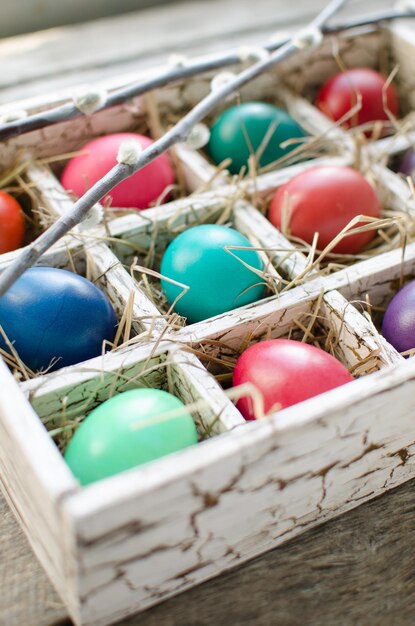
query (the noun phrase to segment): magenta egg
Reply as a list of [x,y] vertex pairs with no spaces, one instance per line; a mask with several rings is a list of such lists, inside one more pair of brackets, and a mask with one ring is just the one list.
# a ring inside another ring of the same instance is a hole
[[[321,349],[298,341],[285,339],[271,339],[254,344],[247,348],[239,357],[236,363],[233,378],[233,386],[237,386],[248,382],[254,385],[263,398],[265,414],[271,411],[276,407],[283,409],[344,384],[353,380],[352,376],[344,365],[335,358]],[[253,403],[251,397],[243,397],[236,403],[246,421],[256,419]]]
[[[118,133],[101,137],[90,142],[81,149],[80,154],[72,158],[65,167],[61,176],[61,182],[64,188],[80,197],[101,178],[117,164],[117,156],[120,145],[126,141],[137,141],[143,150],[150,146],[153,142],[150,138],[143,135],[132,133]],[[110,200],[112,207],[143,209],[147,208],[163,194],[174,181],[174,172],[170,161],[167,155],[163,154],[145,167],[114,187],[110,193],[104,198],[103,202]]]
[[382,333],[389,343],[395,347],[395,349],[401,352],[415,348],[415,281],[412,281],[405,286],[393,297],[386,310],[383,321],[382,328]]

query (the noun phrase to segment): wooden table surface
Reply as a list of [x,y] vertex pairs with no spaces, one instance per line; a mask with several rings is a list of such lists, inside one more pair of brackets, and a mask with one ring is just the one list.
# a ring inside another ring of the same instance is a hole
[[[415,619],[415,482],[411,482],[319,528],[315,529],[234,571],[202,585],[124,622],[123,626],[167,626],[274,625],[399,626],[414,625]],[[16,100],[58,90],[66,91],[73,85],[130,73],[151,64],[160,64],[172,50],[192,54],[221,49],[247,42],[260,42],[277,30],[286,30],[304,22],[326,3],[322,0],[297,0],[294,7],[280,0],[202,0],[197,2],[186,2],[137,13],[0,41],[0,103],[11,103]],[[0,626],[70,626],[66,610],[33,554],[10,509],[0,494]],[[385,0],[354,0],[342,14],[363,14],[393,4]]]

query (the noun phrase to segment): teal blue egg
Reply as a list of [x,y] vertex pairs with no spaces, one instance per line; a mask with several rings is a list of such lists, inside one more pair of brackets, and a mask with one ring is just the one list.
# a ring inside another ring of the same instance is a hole
[[178,236],[166,249],[161,265],[161,275],[189,287],[188,291],[176,301],[183,292],[183,288],[166,280],[161,281],[163,290],[170,305],[174,305],[174,311],[187,318],[188,323],[195,323],[258,300],[265,296],[265,288],[264,279],[244,264],[262,272],[263,264],[259,254],[254,250],[232,250],[228,252],[229,247],[253,247],[248,239],[236,230],[220,225],[201,225],[189,229]]
[[[263,167],[276,161],[298,147],[299,143],[294,140],[305,137],[304,131],[300,126],[286,111],[270,104],[259,102],[248,102],[228,108],[220,115],[212,126],[210,140],[208,146],[208,152],[214,163],[218,165],[226,159],[231,158],[231,163],[228,169],[233,174],[238,174],[243,166],[248,167],[248,159],[252,153],[256,153],[264,143],[265,147],[259,158],[259,166]],[[287,145],[281,145],[291,138],[295,141]]]

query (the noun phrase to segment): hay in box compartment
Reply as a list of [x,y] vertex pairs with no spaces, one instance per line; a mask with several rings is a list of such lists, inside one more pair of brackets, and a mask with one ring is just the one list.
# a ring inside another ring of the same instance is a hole
[[[143,291],[173,327],[183,325],[184,321],[179,319],[167,302],[161,288],[160,279],[160,263],[167,246],[181,233],[195,226],[206,224],[215,224],[233,228],[246,237],[258,253],[263,263],[263,269],[257,276],[257,282],[267,286],[266,297],[276,293],[288,279],[282,267],[281,258],[273,259],[268,253],[269,243],[267,239],[274,230],[254,209],[239,199],[240,192],[222,197],[219,190],[216,198],[201,197],[180,202],[157,213],[141,215],[134,219],[114,222],[108,226],[114,251],[134,277]],[[279,235],[275,232],[275,242],[279,243]],[[256,222],[259,228],[252,228]]]
[[[308,260],[307,274],[297,278],[301,279],[313,277],[316,272],[325,275],[340,270],[348,265],[355,264],[373,256],[403,247],[414,238],[413,219],[413,202],[408,202],[411,198],[411,191],[406,181],[402,181],[383,166],[378,164],[372,164],[366,157],[358,168],[351,159],[342,164],[337,161],[333,161],[333,167],[342,166],[351,167],[361,173],[374,190],[380,201],[381,211],[379,218],[369,218],[363,223],[359,224],[357,218],[351,221],[336,238],[321,250],[318,244],[318,239],[311,244],[296,237],[291,233],[287,207],[287,218],[281,229],[286,238],[294,245],[297,250],[307,256]],[[376,231],[373,239],[360,250],[353,254],[336,253],[333,249],[334,245],[344,240],[351,234],[368,231]],[[267,215],[271,201],[281,185],[287,183],[292,177],[287,180],[285,176],[280,182],[277,178],[269,180],[268,184],[262,186],[261,194],[253,194],[250,201],[262,212]],[[332,166],[331,160],[327,158],[322,166]],[[286,204],[289,205],[289,197]],[[364,214],[364,206],[361,213]]]
[[[304,138],[293,141],[293,149],[287,154],[264,167],[259,167],[252,147],[248,145],[251,155],[248,167],[243,168],[238,176],[231,176],[227,170],[228,159],[221,164],[213,164],[206,147],[196,151],[183,144],[179,144],[176,148],[177,153],[184,162],[192,162],[193,175],[188,183],[191,188],[202,190],[212,185],[216,186],[226,184],[245,176],[254,180],[258,175],[284,168],[289,169],[307,160],[317,160],[325,156],[338,156],[342,151],[338,141],[339,135],[334,128],[329,134],[325,124],[321,122],[320,117],[308,102],[293,95],[276,74],[276,70],[270,70],[246,85],[231,98],[220,104],[212,114],[208,115],[204,123],[207,128],[211,127],[219,115],[229,108],[249,102],[262,102],[273,105],[287,112],[303,129],[305,133]],[[209,93],[214,74],[208,73],[187,82],[181,83],[175,87],[158,90],[152,96],[152,120],[159,134],[172,126],[202,98]],[[260,151],[264,150],[269,140],[265,135]],[[243,66],[230,67],[236,72],[241,70]]]
[[[304,55],[299,55],[278,69],[279,78],[296,93],[314,103],[319,90],[329,78],[346,69],[361,67],[374,69],[392,81],[396,89],[399,103],[399,119],[390,119],[387,123],[388,132],[394,133],[407,121],[413,130],[413,109],[415,98],[414,86],[410,71],[410,51],[409,41],[399,37],[400,34],[409,36],[405,26],[397,26],[393,32],[389,29],[373,32],[372,29],[363,28],[359,37],[346,33],[328,37],[322,46],[304,62]],[[364,129],[372,135],[366,138],[369,143],[378,141],[381,136],[375,122],[364,126],[359,126],[346,131],[349,136],[361,136]]]
[[[43,198],[31,176],[31,172],[33,165],[33,161],[29,158],[23,158],[18,160],[0,173],[0,190],[15,199],[20,206],[24,219],[24,236],[21,248],[23,247],[38,237],[40,233],[50,225],[57,218],[54,214],[44,202]],[[9,254],[14,252],[16,248],[10,252],[0,255],[0,259],[6,259]]]
[[414,251],[414,244],[410,243],[404,250],[394,250],[375,259],[371,259],[359,265],[359,277],[354,273],[352,268],[347,272],[339,272],[336,278],[338,290],[360,311],[362,311],[380,333],[384,314],[391,300],[401,289],[415,278]]
[[[114,310],[117,320],[117,327],[113,342],[104,341],[102,347],[103,354],[109,349],[113,350],[134,338],[136,343],[147,334],[143,326],[140,322],[143,313],[135,301],[135,288],[133,282],[116,257],[111,254],[107,247],[98,242],[89,245],[83,245],[74,238],[67,245],[63,245],[44,255],[39,263],[40,266],[66,270],[86,278],[94,284],[106,295]],[[26,380],[46,373],[48,369],[37,372],[31,371],[20,358],[12,344],[9,353],[1,352],[17,380]],[[93,318],[91,317],[90,323],[93,324]]]
[[[75,387],[67,386],[47,395],[42,395],[38,402],[36,395],[42,388],[43,382],[39,381],[32,404],[40,418],[59,448],[63,453],[72,434],[93,409],[116,395],[134,389],[159,389],[170,393],[181,399],[193,414],[200,440],[208,437],[214,432],[220,432],[225,428],[221,421],[226,422],[226,412],[220,416],[216,407],[200,394],[200,390],[193,382],[194,368],[205,383],[205,387],[215,388],[215,382],[205,373],[202,365],[191,355],[175,350],[172,345],[170,351],[159,351],[155,356],[147,355],[145,359],[129,366],[113,367],[110,359],[92,361],[85,369],[86,374],[82,387],[82,401],[74,403],[73,398],[78,397],[80,393],[79,384]],[[59,385],[59,377],[49,376],[49,380]],[[178,377],[182,378],[182,384],[178,384]],[[228,412],[233,413],[232,409],[228,407]]]
[[[147,607],[247,560],[413,477],[414,437],[413,433],[414,359],[405,360],[381,337],[372,323],[352,302],[366,290],[374,294],[384,281],[396,280],[398,264],[410,258],[413,244],[399,244],[393,249],[327,274],[309,271],[310,259],[267,222],[259,210],[268,192],[314,161],[240,180],[217,181],[203,155],[181,145],[177,150],[189,191],[203,188],[204,192],[139,213],[108,220],[95,229],[74,232],[49,254],[62,254],[65,246],[94,249],[93,260],[98,267],[104,259],[116,270],[106,289],[117,290],[121,312],[133,290],[138,334],[115,351],[83,364],[17,384],[4,364],[0,362],[0,474],[5,490],[34,548],[77,623],[100,626]],[[208,408],[196,408],[201,435],[209,439],[178,454],[110,478],[80,489],[40,419],[52,430],[68,426],[63,419],[79,420],[103,399],[132,381],[143,363],[154,361],[155,373],[165,355],[174,360],[174,391],[190,405],[201,397]],[[128,267],[136,255],[154,264],[172,234],[171,223],[179,231],[198,221],[218,220],[230,205],[238,229],[254,236],[263,252],[271,259],[279,290],[266,299],[196,324],[171,328],[163,314],[121,266],[120,259]],[[240,351],[245,344],[267,338],[289,336],[295,327],[297,334],[330,346],[358,380],[251,424],[244,423],[231,400],[198,357],[212,370]],[[127,104],[72,122],[67,122],[7,142],[3,158],[10,161],[22,147],[37,151],[38,160],[68,153],[94,136],[132,128],[135,122]],[[296,98],[295,93],[290,96],[317,127],[316,134],[332,133],[340,155],[321,159],[350,165],[357,153],[347,134],[331,126],[310,104]],[[371,160],[370,146],[361,145],[357,154],[364,169],[366,160],[397,204],[391,208],[411,214],[412,208],[403,181]],[[33,174],[39,188],[46,188],[59,215],[72,204],[51,173],[38,163]],[[397,61],[414,49],[406,33],[392,28]],[[170,89],[171,115],[183,105]],[[380,50],[383,37],[377,31],[370,35]],[[356,43],[366,51],[366,39],[354,34]],[[147,115],[142,99],[135,98],[134,105]],[[392,143],[382,140],[383,149],[389,150]],[[403,449],[407,463],[400,462]],[[288,61],[280,69],[288,72]]]

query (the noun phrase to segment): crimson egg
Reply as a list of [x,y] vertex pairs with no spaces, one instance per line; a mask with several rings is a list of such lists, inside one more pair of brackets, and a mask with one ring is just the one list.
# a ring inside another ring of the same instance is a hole
[[[283,339],[272,339],[254,344],[245,350],[238,359],[234,370],[233,381],[234,386],[249,382],[257,388],[263,397],[265,413],[269,413],[273,408],[285,408],[351,381],[354,379],[345,366],[332,356],[321,349],[298,341]],[[255,419],[253,403],[250,397],[244,397],[239,400],[237,405],[245,419],[251,420]]]
[[[308,169],[300,173],[279,188],[275,194],[269,209],[268,217],[272,224],[280,229],[286,223],[289,234],[311,244],[316,232],[318,233],[318,249],[323,250],[349,223],[352,219],[360,215],[376,218],[380,218],[381,206],[377,194],[361,173],[348,167],[330,166],[320,166]],[[354,254],[361,250],[375,235],[375,230],[369,230],[342,238],[331,251],[340,254]]]
[[369,68],[360,67],[346,70],[338,73],[333,76],[323,85],[318,94],[316,101],[317,107],[329,117],[335,121],[344,120],[343,125],[347,128],[358,126],[379,120],[384,121],[389,120],[389,114],[397,117],[399,108],[397,94],[392,84],[388,85],[386,79],[378,72]]

